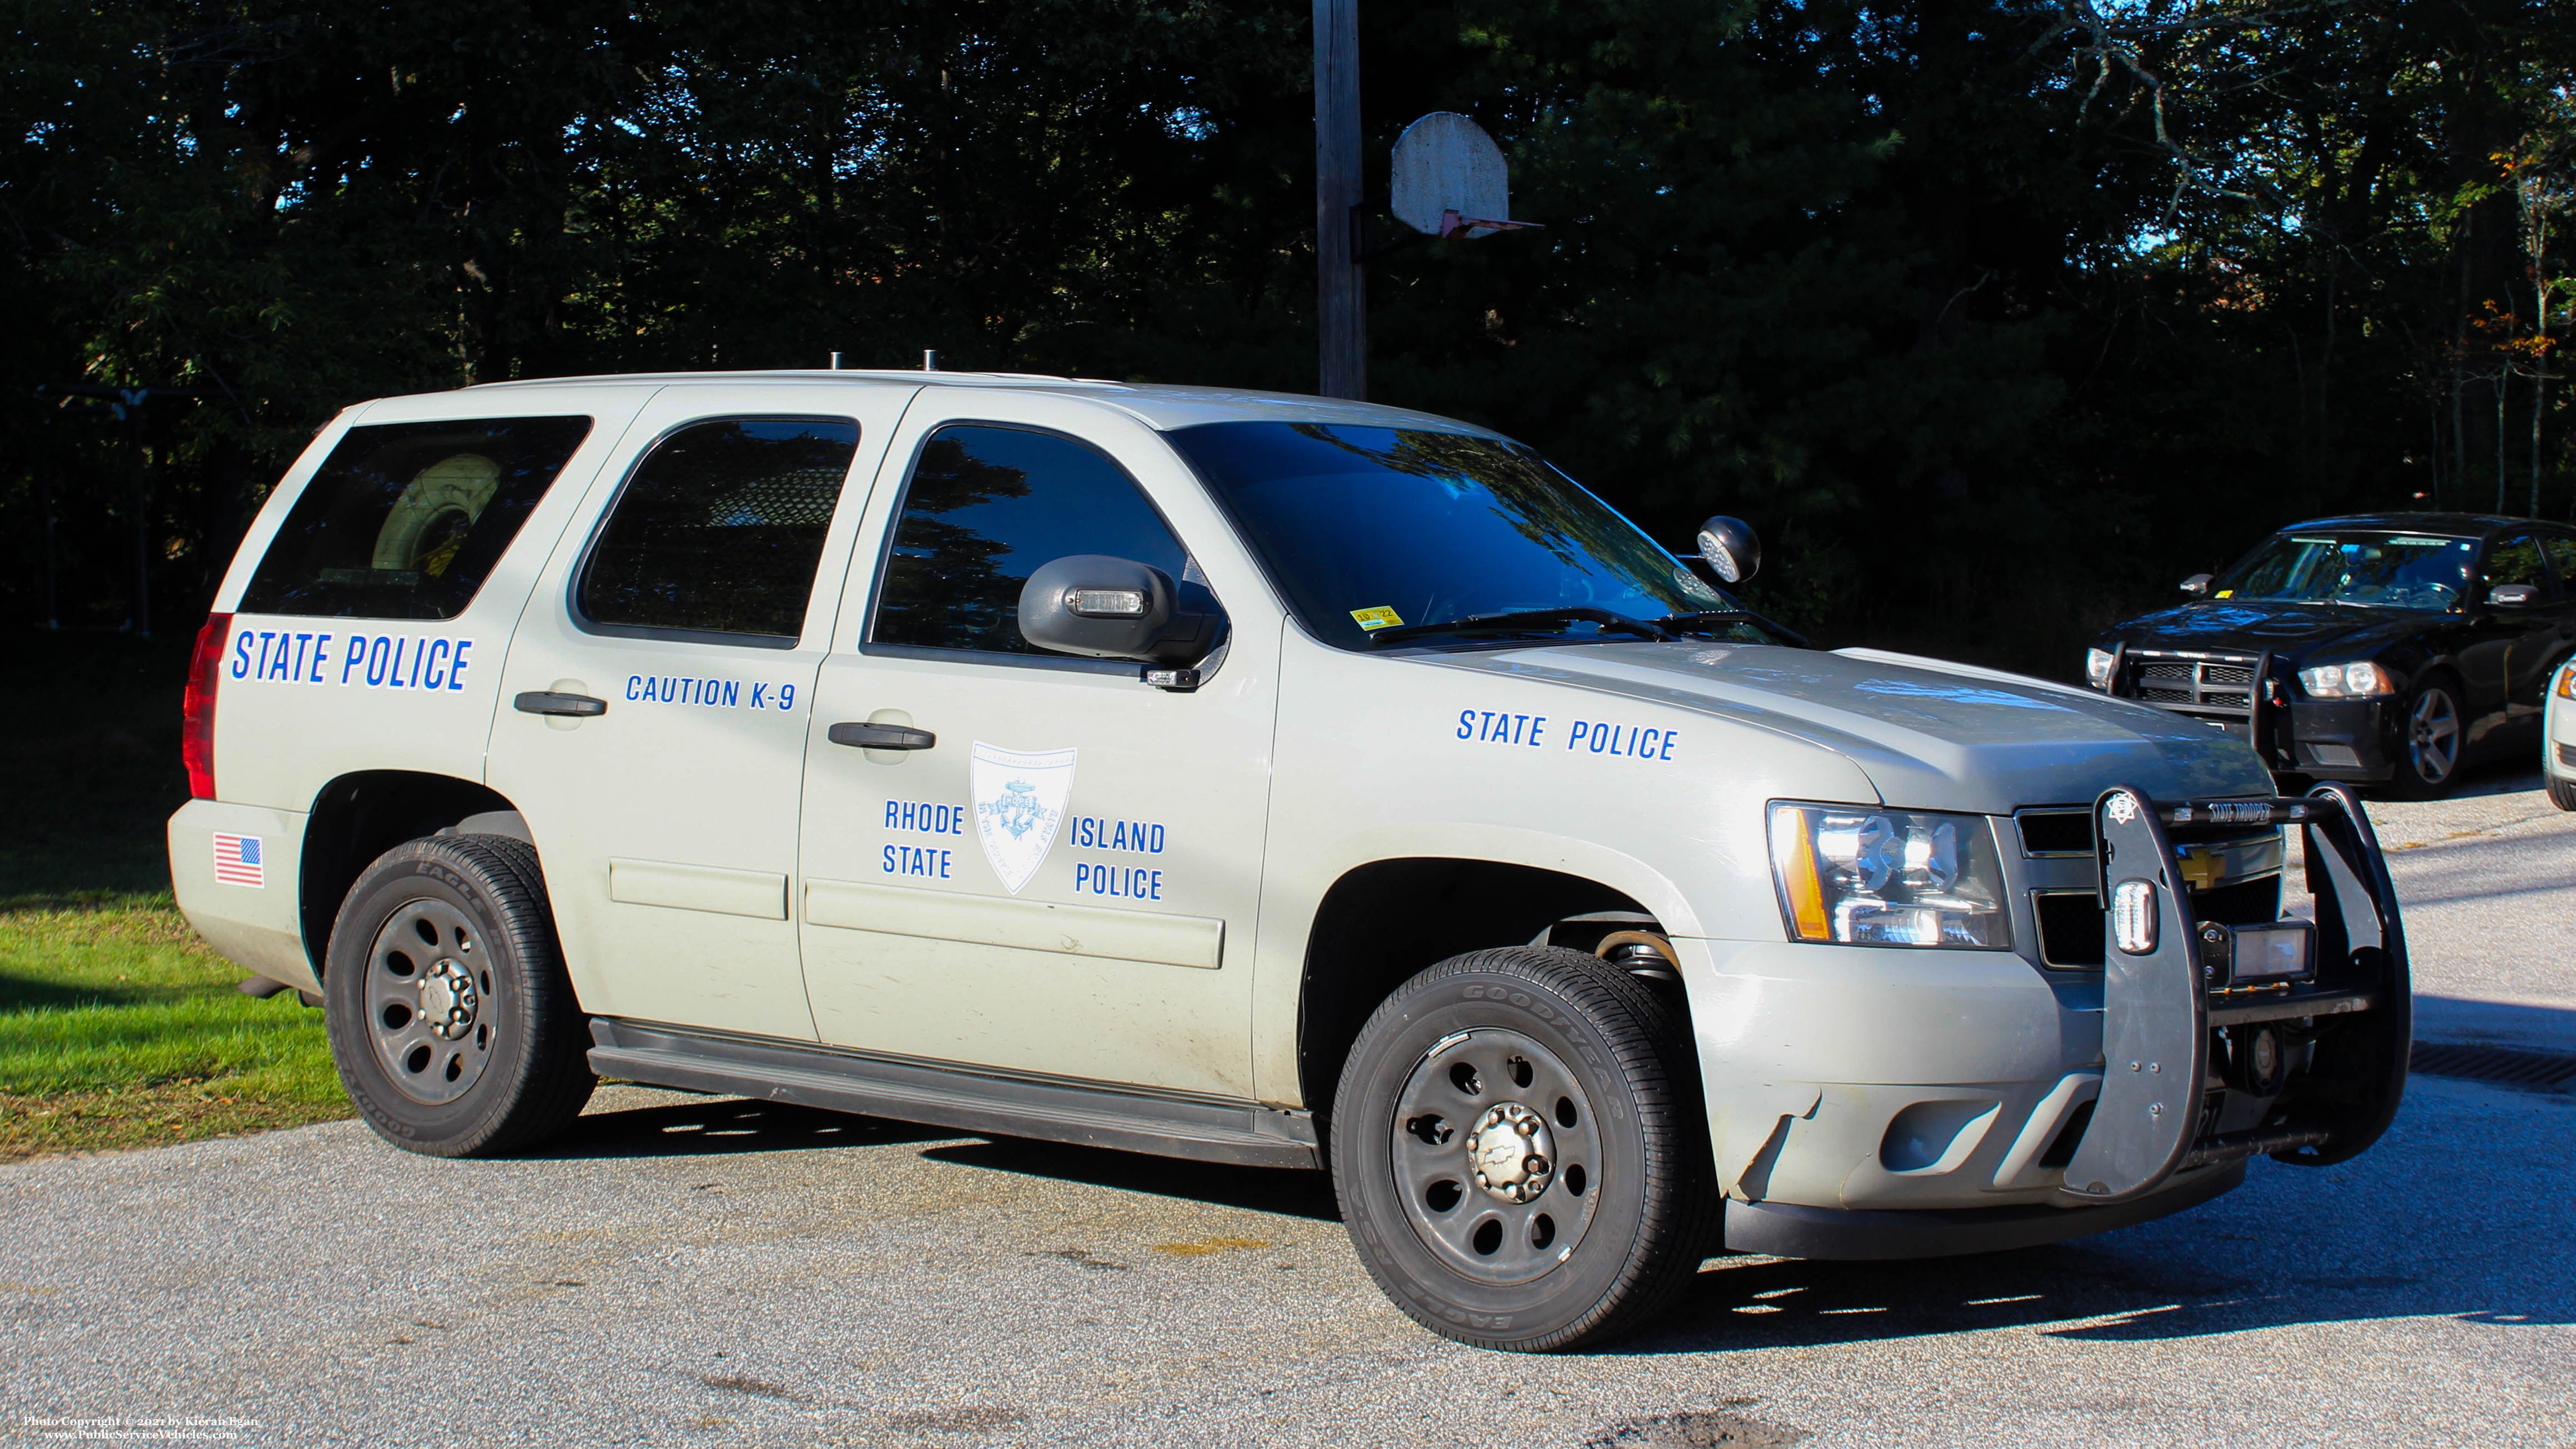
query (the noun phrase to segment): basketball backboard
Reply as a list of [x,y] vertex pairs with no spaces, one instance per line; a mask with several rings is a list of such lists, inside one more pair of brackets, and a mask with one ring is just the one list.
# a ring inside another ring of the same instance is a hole
[[1496,142],[1467,116],[1450,112],[1433,112],[1408,125],[1394,147],[1389,202],[1392,213],[1413,230],[1437,237],[1475,237],[1534,224],[1509,221],[1508,167]]

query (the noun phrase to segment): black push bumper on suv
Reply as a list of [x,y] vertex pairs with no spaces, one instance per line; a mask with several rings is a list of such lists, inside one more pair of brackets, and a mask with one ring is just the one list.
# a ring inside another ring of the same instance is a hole
[[[2366,1150],[2385,1131],[2403,1096],[2411,1038],[2411,984],[2397,901],[2370,823],[2349,787],[2325,783],[2303,797],[2251,801],[2153,802],[2137,789],[2113,788],[2096,803],[2097,850],[2109,936],[2104,987],[2104,1081],[2092,1118],[2067,1167],[2061,1199],[2072,1206],[2111,1205],[2148,1197],[2183,1173],[2262,1155],[2311,1166],[2339,1162]],[[2198,920],[2177,875],[2177,848],[2250,825],[2298,826],[2304,841],[2314,921],[2240,927]]]
[[[2133,787],[2108,790],[2094,806],[2095,854],[2104,906],[2103,1081],[2053,1204],[1862,1212],[1729,1200],[1723,1229],[1729,1249],[1809,1258],[1873,1259],[1939,1256],[2034,1246],[2146,1221],[2207,1201],[2237,1186],[2254,1155],[2307,1166],[2341,1162],[2367,1149],[2383,1134],[2403,1098],[2411,1039],[2411,983],[2399,909],[2373,829],[2350,788],[2329,782],[2298,798],[2157,802]],[[2294,826],[2304,839],[2312,918],[2237,925],[2203,917],[2181,871],[2191,849],[2262,826]],[[2121,928],[2119,892],[2140,883],[2151,929]]]

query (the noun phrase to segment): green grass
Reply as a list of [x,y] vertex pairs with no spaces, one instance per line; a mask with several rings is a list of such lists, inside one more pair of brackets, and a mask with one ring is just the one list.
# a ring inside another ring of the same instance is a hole
[[186,641],[39,635],[12,643],[0,695],[26,704],[0,715],[0,757],[12,760],[9,793],[22,804],[0,857],[0,1158],[155,1145],[344,1117],[351,1111],[330,1063],[320,1015],[287,993],[261,1002],[235,989],[246,974],[205,947],[178,913],[168,891],[162,824],[187,796],[177,761],[177,717]]

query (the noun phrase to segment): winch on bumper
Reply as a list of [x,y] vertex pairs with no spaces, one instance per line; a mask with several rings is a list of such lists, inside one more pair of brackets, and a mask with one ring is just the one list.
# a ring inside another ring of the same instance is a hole
[[[2367,1150],[2392,1119],[2403,1093],[2412,1023],[2408,968],[2397,902],[2368,819],[2348,787],[2329,783],[2300,798],[2154,802],[2142,789],[2113,788],[2094,804],[2090,874],[2100,893],[2103,968],[2075,988],[2057,972],[2034,993],[2024,961],[1992,952],[1989,971],[1929,982],[1884,978],[1919,1030],[1854,1042],[1844,1054],[1849,1086],[1767,1083],[1768,1097],[1715,1123],[1730,1249],[1817,1258],[1901,1258],[1997,1250],[2060,1240],[2160,1217],[2217,1196],[2240,1183],[2250,1156],[2323,1166]],[[2192,891],[2194,863],[2255,829],[2293,827],[2304,840],[2314,919],[2278,922],[2216,908],[2225,893]],[[1958,1098],[1961,1121],[1991,1103],[1993,1121],[1968,1123],[1972,1159],[1890,1173],[1874,1133],[1896,1142],[1910,1113],[1938,1115],[1943,1097]],[[1768,1000],[1747,1021],[1773,1015],[1798,993],[1849,992],[1857,983],[1836,963],[1842,982],[1764,979],[1749,994]],[[1998,1056],[1984,1073],[1943,1046],[1943,1023],[1982,1023],[1978,1049]],[[2060,1035],[2084,1018],[2099,1025],[2099,1054]],[[1729,1048],[1703,1033],[1702,1053],[1713,1062]],[[1877,1076],[1858,1069],[1883,1057],[1901,1058]],[[1938,1090],[1893,1085],[1905,1081],[1950,1084]]]

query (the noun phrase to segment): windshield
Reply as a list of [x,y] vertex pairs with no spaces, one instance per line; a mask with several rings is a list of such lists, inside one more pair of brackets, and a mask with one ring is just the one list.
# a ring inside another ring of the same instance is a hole
[[[1347,649],[1367,649],[1372,632],[1526,611],[1594,610],[1633,621],[1736,608],[1736,603],[1686,569],[1620,514],[1520,445],[1485,438],[1411,429],[1260,422],[1205,424],[1168,435],[1227,507],[1308,630],[1327,642]],[[1544,636],[1561,641],[1636,638],[1598,620],[1561,618],[1464,631],[1460,637]],[[1706,630],[1762,643],[1769,637],[1749,622]]]
[[2468,586],[2475,541],[2456,537],[2399,533],[2334,531],[2276,536],[2217,582],[2212,597],[2222,599],[2326,603],[2438,612],[2452,608]]

